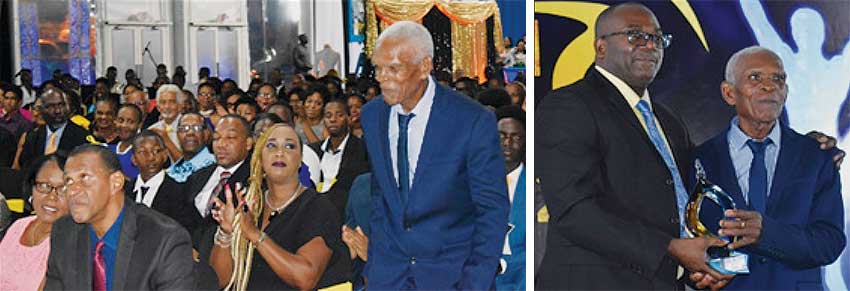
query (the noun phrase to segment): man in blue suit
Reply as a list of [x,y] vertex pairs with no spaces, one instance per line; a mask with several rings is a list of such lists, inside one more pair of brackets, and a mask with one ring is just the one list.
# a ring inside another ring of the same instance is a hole
[[[818,142],[797,133],[779,120],[787,95],[786,76],[781,59],[774,52],[762,47],[748,47],[734,54],[727,63],[726,78],[720,87],[724,100],[735,108],[737,116],[732,119],[729,129],[697,148],[697,157],[705,168],[708,179],[728,192],[740,210],[727,210],[726,215],[736,220],[721,221],[721,235],[741,237],[729,247],[749,254],[750,275],[737,275],[726,287],[732,290],[823,289],[821,267],[836,260],[845,246],[843,207],[839,174],[830,152],[820,150]],[[690,276],[697,281],[701,273]]]
[[476,102],[436,83],[429,75],[432,69],[433,42],[429,31],[421,25],[407,21],[400,21],[387,28],[377,39],[373,60],[383,95],[363,107],[361,120],[373,174],[371,231],[368,249],[369,260],[365,272],[370,290],[447,289],[482,290],[492,289],[508,225],[509,204],[504,168],[494,114]]

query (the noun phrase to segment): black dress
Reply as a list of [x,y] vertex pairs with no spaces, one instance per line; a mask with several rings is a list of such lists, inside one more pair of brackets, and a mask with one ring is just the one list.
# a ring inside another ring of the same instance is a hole
[[[348,249],[342,240],[340,227],[341,221],[334,206],[327,198],[308,188],[278,215],[270,219],[268,226],[265,230],[268,238],[290,253],[296,253],[298,249],[316,237],[322,237],[328,247],[333,252],[331,258],[315,289],[322,288],[349,281],[351,263]],[[251,290],[291,290],[296,288],[289,285],[277,276],[272,270],[259,252],[255,249],[254,254],[251,274],[247,288]]]

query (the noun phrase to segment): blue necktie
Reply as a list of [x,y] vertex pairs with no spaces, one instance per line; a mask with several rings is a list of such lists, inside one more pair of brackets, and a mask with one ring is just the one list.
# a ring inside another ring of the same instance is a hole
[[688,199],[688,195],[686,191],[677,166],[674,161],[672,154],[664,140],[659,130],[656,126],[653,115],[646,100],[641,100],[637,103],[636,107],[642,115],[645,122],[649,136],[656,149],[663,159],[672,177],[674,183],[680,226],[680,233],[681,237],[687,237],[687,233],[684,226],[684,212]]
[[749,175],[749,188],[748,197],[750,206],[757,211],[764,214],[766,208],[767,186],[768,182],[766,165],[765,164],[765,148],[772,142],[769,138],[763,142],[760,142],[751,139],[747,141],[747,145],[751,150],[753,154],[753,158],[751,163]]
[[399,187],[402,203],[406,205],[410,188],[409,178],[408,141],[407,143],[408,135],[408,127],[410,120],[416,115],[412,113],[408,115],[398,114],[399,134],[397,148],[397,163]]

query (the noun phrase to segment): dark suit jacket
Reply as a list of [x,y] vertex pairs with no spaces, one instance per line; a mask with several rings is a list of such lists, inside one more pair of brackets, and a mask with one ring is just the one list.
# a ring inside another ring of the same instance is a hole
[[17,148],[18,140],[12,132],[3,127],[0,127],[0,146],[0,167],[11,167],[12,165]]
[[[151,208],[173,219],[185,227],[188,231],[193,222],[194,216],[190,215],[193,211],[197,212],[194,207],[189,208],[190,205],[185,202],[185,191],[184,193],[185,184],[178,183],[166,174],[164,179],[157,192],[157,194],[152,203]],[[138,177],[126,183],[129,187],[125,187],[125,193],[131,201],[135,201],[137,194],[133,189]],[[149,189],[150,192],[155,189]]]
[[372,210],[368,263],[365,272],[371,290],[397,290],[403,287],[407,278],[413,278],[417,288],[429,290],[455,289],[480,290],[492,288],[508,225],[509,204],[504,166],[494,114],[475,101],[437,84],[433,103],[407,204],[402,204],[390,156],[388,132],[390,108],[380,96],[363,107],[362,121],[367,148],[372,169]]
[[[584,78],[547,96],[538,107],[535,123],[536,133],[536,171],[550,216],[545,254],[536,281],[537,289],[680,289],[684,286],[676,280],[677,264],[666,252],[670,239],[679,237],[679,220],[673,180],[665,163],[625,99],[613,85],[591,66]],[[665,134],[681,173],[686,178],[691,171],[691,146],[685,127],[665,107],[653,102],[652,108]]]
[[[20,164],[22,169],[28,168],[33,161],[40,156],[44,155],[45,145],[48,140],[46,131],[46,126],[42,126],[28,133],[24,144],[22,150],[20,158]],[[82,144],[87,143],[86,138],[89,134],[87,130],[75,124],[69,120],[61,136],[57,150],[65,151],[66,154],[72,150],[77,146]]]
[[[191,244],[189,235],[180,225],[163,215],[144,206],[125,200],[125,210],[112,277],[114,290],[187,290],[195,287]],[[89,225],[75,223],[71,216],[65,216],[54,223],[50,239],[51,249],[46,277],[45,290],[90,290],[92,286],[92,257]]]
[[[780,151],[763,218],[763,227],[759,243],[742,249],[749,254],[750,275],[737,276],[727,285],[726,290],[767,290],[790,289],[804,290],[823,289],[820,267],[834,262],[842,252],[846,243],[844,232],[844,214],[839,174],[835,166],[830,152],[820,150],[818,141],[801,135],[782,125]],[[697,148],[697,156],[705,169],[708,180],[719,186],[732,196],[737,207],[751,210],[741,191],[729,151],[727,130]]]
[[[199,195],[203,188],[210,179],[218,164],[212,164],[192,174],[187,180],[183,189],[186,196],[184,196],[184,206],[187,211],[186,215],[187,227],[190,231],[192,238],[194,248],[199,251],[202,260],[207,260],[213,245],[213,237],[217,224],[210,215],[205,218],[201,216],[194,204],[195,197]],[[231,189],[235,189],[235,184],[240,183],[247,189],[248,185],[247,182],[250,175],[250,155],[231,176],[228,181]],[[225,196],[223,191],[218,198],[225,202]]]
[[[349,192],[355,178],[359,175],[369,171],[369,165],[367,153],[362,139],[350,134],[343,150],[343,154],[338,173],[336,177],[337,182],[332,186],[330,190],[323,194],[327,196],[331,202],[335,205],[339,212],[339,217],[345,217],[345,211],[348,200]],[[323,141],[308,145],[321,159],[325,152],[321,147]]]

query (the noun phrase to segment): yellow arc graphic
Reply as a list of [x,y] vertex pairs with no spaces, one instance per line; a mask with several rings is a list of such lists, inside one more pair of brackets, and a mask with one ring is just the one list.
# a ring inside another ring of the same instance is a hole
[[[581,79],[589,66],[594,62],[595,56],[593,44],[595,37],[595,33],[592,27],[601,12],[608,8],[608,4],[576,1],[553,1],[549,2],[535,2],[535,13],[548,14],[576,20],[586,25],[585,31],[568,44],[558,57],[552,75],[552,88],[556,89],[573,83]],[[702,43],[706,51],[710,51],[700,23],[690,4],[685,0],[670,0],[686,19]]]

